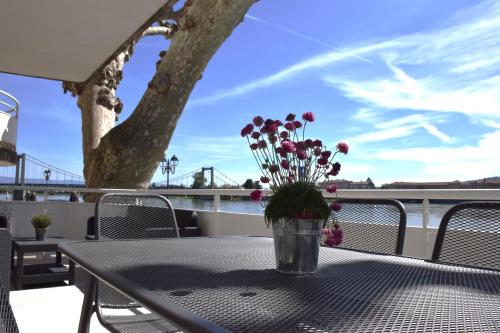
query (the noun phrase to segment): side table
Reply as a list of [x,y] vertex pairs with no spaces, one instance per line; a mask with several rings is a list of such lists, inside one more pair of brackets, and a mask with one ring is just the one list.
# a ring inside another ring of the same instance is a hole
[[[60,282],[68,280],[69,285],[74,284],[74,279],[75,265],[73,261],[69,260],[69,269],[62,264],[61,257],[61,253],[57,251],[59,243],[67,241],[64,237],[50,237],[43,241],[37,241],[33,238],[14,238],[12,241],[12,252],[11,256],[12,276],[15,288],[19,290],[23,289],[24,285],[33,284]],[[33,264],[25,265],[24,260],[25,253],[41,253],[44,252],[56,252],[56,261],[49,263]],[[15,261],[14,251],[18,257]]]

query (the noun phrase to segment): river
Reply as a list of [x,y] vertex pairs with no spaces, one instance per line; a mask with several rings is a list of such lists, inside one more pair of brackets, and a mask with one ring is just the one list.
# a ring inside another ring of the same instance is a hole
[[[259,203],[245,200],[221,200],[220,209],[221,211],[242,213],[259,214],[263,214],[263,208]],[[194,198],[174,197],[168,197],[175,209],[176,208],[180,208],[200,210],[213,210],[213,201]],[[422,208],[421,204],[409,203],[404,203],[407,214],[407,226],[422,226]],[[453,205],[447,204],[430,204],[429,227],[439,227],[440,221],[444,213]],[[54,195],[48,195],[48,201],[69,201],[69,194],[58,194]],[[0,196],[0,200],[10,200],[12,196],[3,194]],[[43,201],[44,197],[42,193],[37,193],[36,201]]]

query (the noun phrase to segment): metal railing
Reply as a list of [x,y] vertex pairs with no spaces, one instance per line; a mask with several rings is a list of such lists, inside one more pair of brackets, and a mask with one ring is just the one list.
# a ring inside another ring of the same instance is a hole
[[[370,190],[344,190],[340,189],[337,193],[337,198],[377,198],[407,200],[417,200],[421,202],[422,206],[422,228],[429,228],[430,200],[451,200],[462,201],[487,200],[500,201],[500,189],[433,189],[423,190],[419,189],[411,190],[403,190],[399,189],[391,190],[380,189]],[[81,193],[139,193],[144,194],[148,193],[163,194],[175,196],[209,196],[213,197],[213,212],[220,212],[221,202],[221,196],[248,197],[253,190],[237,189],[170,189],[148,190],[140,189],[136,190],[130,189],[83,188],[66,188],[46,186],[1,186],[0,191],[27,190],[44,192],[67,193],[74,191]],[[336,198],[335,194],[324,192],[324,197],[332,200]],[[263,191],[265,195],[270,195],[272,191],[264,189]]]
[[0,90],[0,111],[8,114],[12,116],[13,117],[17,118],[20,104],[18,100],[15,97],[8,93],[4,91]]

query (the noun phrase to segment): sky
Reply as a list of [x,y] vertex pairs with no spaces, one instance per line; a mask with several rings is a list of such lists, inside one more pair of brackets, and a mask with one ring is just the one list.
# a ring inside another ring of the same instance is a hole
[[[349,154],[338,159],[343,166],[338,178],[360,180],[370,177],[377,186],[394,181],[446,181],[475,179],[500,175],[500,0],[478,0],[385,0],[381,1],[359,0],[261,0],[252,7],[244,20],[216,53],[191,95],[166,153],[168,158],[174,153],[180,160],[175,176],[185,174],[201,167],[213,166],[241,184],[248,178],[257,179],[261,176],[240,131],[257,114],[265,118],[282,119],[289,113],[314,112],[317,120],[308,127],[307,136],[320,139],[332,149],[339,140],[350,144]],[[82,174],[81,121],[75,98],[63,94],[60,82],[0,73],[0,88],[17,97],[21,103],[17,150],[74,173]],[[134,109],[153,74],[159,52],[169,46],[163,37],[148,37],[138,44],[132,59],[126,66],[118,94],[125,105],[119,121],[123,121]],[[165,180],[158,170],[152,181]]]

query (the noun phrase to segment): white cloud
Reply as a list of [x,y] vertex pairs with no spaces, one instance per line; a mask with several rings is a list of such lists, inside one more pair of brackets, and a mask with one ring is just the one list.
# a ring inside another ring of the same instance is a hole
[[374,131],[351,137],[344,140],[343,141],[347,142],[351,145],[355,144],[370,143],[374,143],[388,140],[393,139],[407,137],[414,133],[414,127],[410,127],[406,126],[407,127],[400,127]]
[[371,157],[376,160],[400,162],[411,162],[420,163],[424,166],[419,170],[419,175],[408,175],[408,179],[412,178],[418,180],[451,180],[460,179],[462,180],[499,175],[500,171],[500,155],[496,153],[500,139],[500,131],[495,131],[483,135],[476,145],[470,145],[452,148],[439,146],[430,148],[424,147],[405,149],[394,149],[376,152]]

